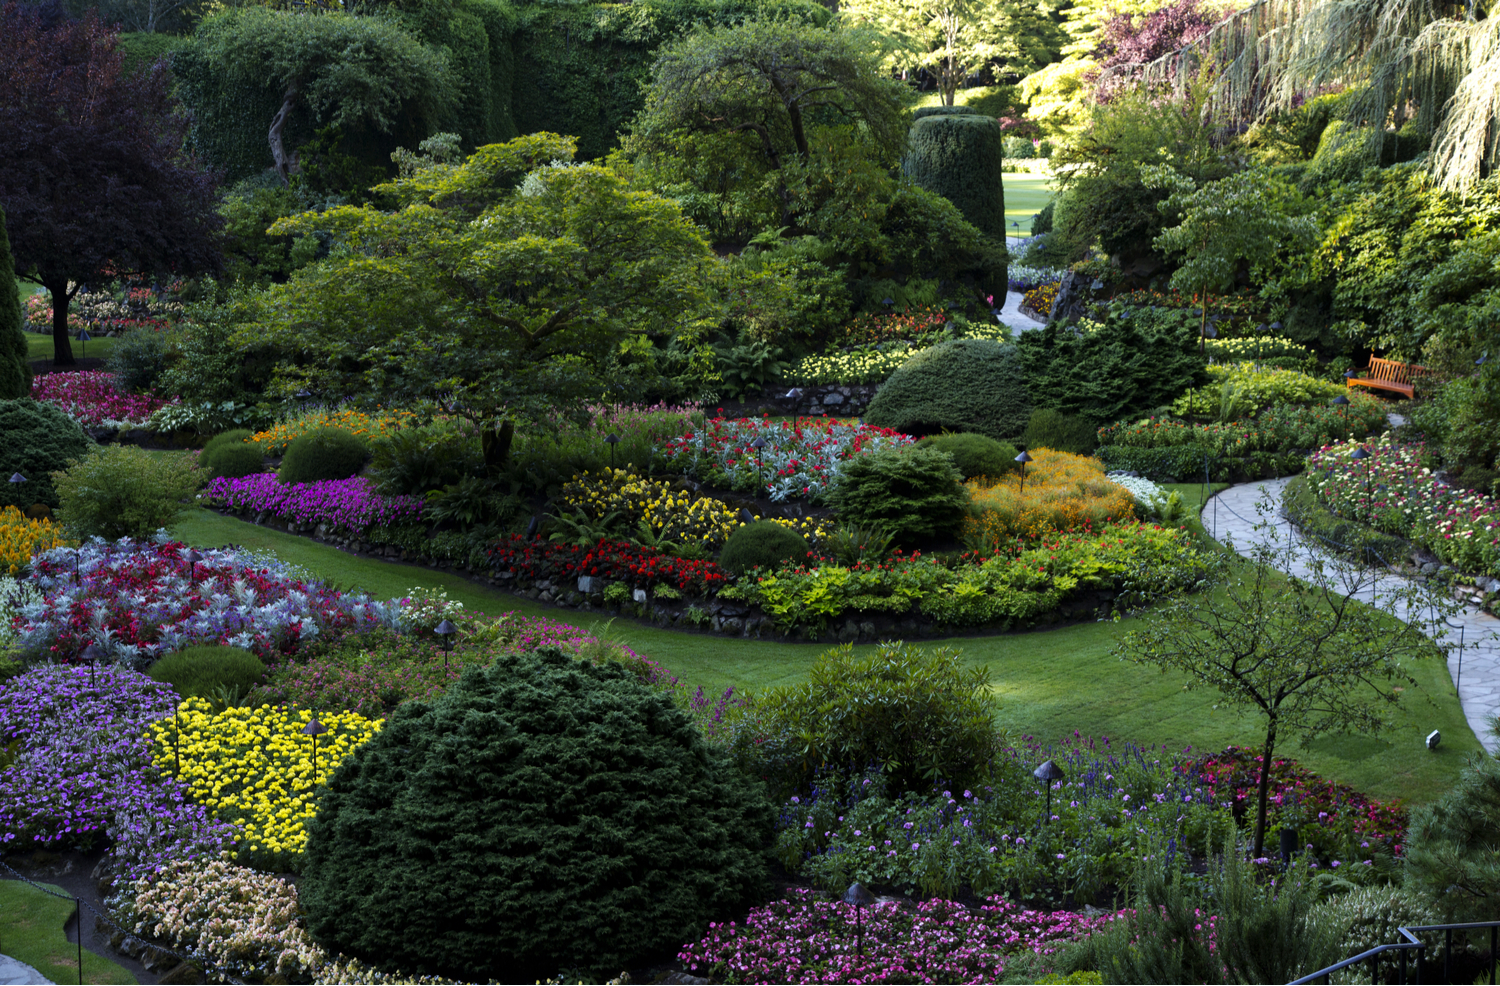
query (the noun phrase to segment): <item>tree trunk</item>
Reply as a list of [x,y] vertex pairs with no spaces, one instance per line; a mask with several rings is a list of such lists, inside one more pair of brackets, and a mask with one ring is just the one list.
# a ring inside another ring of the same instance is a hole
[[49,281],[43,284],[52,297],[52,318],[54,349],[53,364],[59,366],[71,366],[77,363],[72,353],[67,318],[70,299],[66,277],[60,281]]
[[285,185],[289,183],[289,176],[297,170],[295,155],[288,155],[283,145],[283,130],[295,105],[298,93],[298,87],[295,81],[289,84],[285,92],[283,102],[272,122],[268,132],[268,139],[275,169]]
[[481,448],[486,470],[493,476],[498,474],[507,461],[514,434],[514,420],[507,418],[498,429],[481,432]]
[[804,162],[810,160],[810,150],[804,128],[802,116],[799,107],[794,103],[790,103],[788,109],[793,137],[799,153]]
[[1258,798],[1257,817],[1254,835],[1254,858],[1262,858],[1263,854],[1268,805],[1269,777],[1277,730],[1275,720],[1272,718],[1268,726],[1262,758],[1262,766],[1258,786]]

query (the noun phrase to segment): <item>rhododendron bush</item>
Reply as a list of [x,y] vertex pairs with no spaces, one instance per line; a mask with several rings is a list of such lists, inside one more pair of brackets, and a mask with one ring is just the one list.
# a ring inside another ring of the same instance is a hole
[[1047,953],[1102,926],[1114,916],[1026,910],[1000,896],[974,910],[949,900],[930,900],[909,908],[892,901],[878,902],[857,915],[853,905],[826,900],[808,890],[795,890],[786,898],[752,910],[744,923],[713,924],[705,938],[684,948],[678,956],[691,972],[735,983],[987,983],[1001,978],[1008,955],[1025,950]]
[[[716,486],[764,495],[775,501],[806,499],[818,503],[836,480],[840,464],[854,456],[889,445],[911,445],[914,438],[889,429],[826,418],[799,418],[788,423],[746,418],[729,420],[721,417],[711,419],[701,428],[665,442],[657,449],[670,469],[684,472]],[[764,440],[765,446],[758,450],[752,446],[757,439]]]
[[116,387],[112,373],[99,371],[77,371],[61,373],[40,374],[34,378],[31,397],[38,401],[54,405],[86,427],[141,427],[162,407],[179,403],[178,397],[166,398],[151,394],[137,395],[123,392]]
[[57,548],[33,558],[31,582],[43,592],[43,600],[25,606],[14,622],[18,648],[28,659],[73,660],[92,642],[101,645],[116,660],[142,662],[195,643],[226,643],[252,650],[264,659],[276,654],[297,652],[307,641],[320,637],[336,639],[345,634],[397,621],[401,604],[377,602],[367,595],[342,594],[321,583],[304,579],[276,559],[234,549],[196,551],[174,541],[122,541],[111,543],[96,540],[77,549]]

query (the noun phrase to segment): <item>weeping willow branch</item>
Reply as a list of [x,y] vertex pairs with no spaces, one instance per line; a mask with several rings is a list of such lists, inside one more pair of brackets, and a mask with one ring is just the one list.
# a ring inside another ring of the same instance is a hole
[[1222,20],[1205,36],[1148,64],[1124,67],[1147,87],[1180,91],[1207,69],[1213,84],[1207,112],[1227,121],[1249,124],[1294,107],[1306,94],[1333,89],[1352,90],[1345,117],[1359,127],[1348,129],[1346,139],[1362,140],[1373,160],[1386,144],[1386,129],[1410,122],[1430,137],[1428,165],[1441,186],[1460,191],[1494,169],[1500,156],[1500,21],[1486,16],[1486,8],[1424,0],[1261,0]]

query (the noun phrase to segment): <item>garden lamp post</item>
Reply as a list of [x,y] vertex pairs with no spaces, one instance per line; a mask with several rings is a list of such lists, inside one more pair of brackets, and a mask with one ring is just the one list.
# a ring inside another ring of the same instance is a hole
[[1332,400],[1332,405],[1338,408],[1342,417],[1346,432],[1348,431],[1347,408],[1350,403],[1347,397],[1341,394]]
[[1021,475],[1020,488],[1023,493],[1026,467],[1026,463],[1033,461],[1027,451],[1023,451],[1015,457],[1014,461],[1021,464]]
[[453,635],[456,633],[457,627],[445,618],[434,628],[434,632],[440,637],[445,663],[445,672],[448,667],[449,654]]
[[86,343],[92,339],[92,337],[86,329],[81,330],[77,338],[82,345],[82,358],[86,358]]
[[[1366,511],[1365,523],[1369,524],[1371,515],[1370,486],[1371,466],[1366,464]],[[1352,453],[1351,458],[1358,461],[1364,461],[1372,458],[1371,454],[1366,450],[1364,446],[1360,446]]]
[[92,690],[95,686],[95,667],[98,661],[105,656],[104,650],[95,642],[91,642],[84,650],[80,656],[81,660],[87,663],[90,673],[90,686]]
[[14,472],[7,482],[14,484],[26,483],[29,480],[24,476],[18,472]]
[[845,892],[842,898],[843,902],[854,906],[856,910],[857,948],[857,955],[862,957],[862,909],[875,903],[876,899],[870,892],[859,883],[855,881]]
[[1045,821],[1050,822],[1051,816],[1050,803],[1052,786],[1053,782],[1064,779],[1066,775],[1050,758],[1033,771],[1033,776],[1037,779],[1042,781],[1046,790],[1046,812]]
[[202,554],[195,549],[190,551],[186,559],[189,565],[189,571],[190,581],[196,584],[196,568],[198,564],[202,559]]
[[327,731],[327,727],[314,717],[307,724],[303,729],[302,734],[312,737],[313,757],[313,775],[310,787],[316,787],[317,781],[317,737]]
[[762,492],[763,482],[762,451],[768,445],[763,436],[758,436],[750,443],[750,447],[755,448],[757,459],[757,468],[758,492]]
[[604,438],[605,443],[609,445],[610,453],[611,470],[615,469],[615,447],[621,440],[620,436],[614,432]]

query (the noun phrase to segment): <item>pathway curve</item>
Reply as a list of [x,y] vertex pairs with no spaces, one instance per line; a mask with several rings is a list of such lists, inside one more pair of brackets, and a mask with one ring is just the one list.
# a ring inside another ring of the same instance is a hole
[[1025,298],[1021,292],[1009,291],[1006,297],[1005,303],[999,314],[999,320],[1017,332],[1022,332],[1042,328],[1044,323],[1040,322],[1021,312],[1020,307]]
[[44,986],[52,983],[36,969],[11,957],[0,955],[0,986]]
[[[1203,525],[1218,540],[1231,543],[1240,554],[1249,557],[1254,547],[1263,544],[1277,547],[1277,567],[1291,575],[1307,577],[1313,552],[1306,539],[1283,517],[1279,501],[1289,478],[1235,485],[1208,499],[1202,514]],[[1493,735],[1488,722],[1500,711],[1500,620],[1475,608],[1469,608],[1449,619],[1449,629],[1438,639],[1449,646],[1448,664],[1467,721],[1484,748],[1493,754],[1500,748],[1500,739]],[[1407,610],[1389,594],[1407,585],[1407,579],[1394,575],[1380,577],[1369,589],[1356,596],[1401,618]],[[1255,529],[1262,519],[1275,522],[1269,529]],[[1262,505],[1270,509],[1263,516]]]

